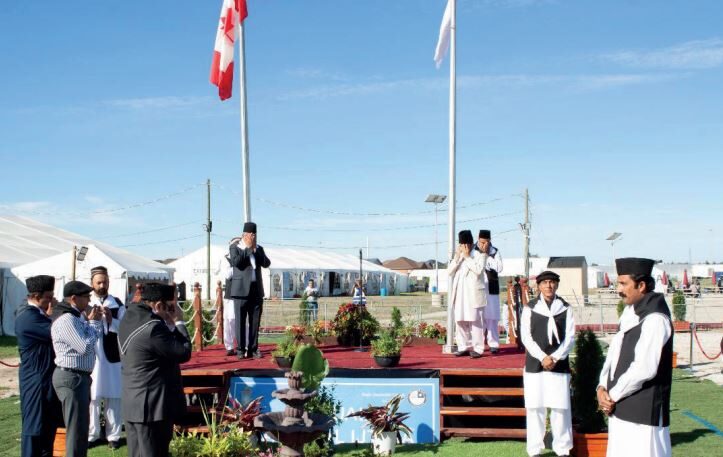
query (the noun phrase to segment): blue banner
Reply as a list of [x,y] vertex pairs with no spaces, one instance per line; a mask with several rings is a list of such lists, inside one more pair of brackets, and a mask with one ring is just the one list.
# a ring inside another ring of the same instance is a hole
[[[410,437],[402,434],[403,442],[408,443],[439,443],[439,402],[439,380],[435,378],[326,378],[322,384],[328,388],[334,388],[334,396],[343,404],[339,417],[341,423],[335,427],[334,440],[336,444],[357,442],[368,443],[371,439],[371,432],[364,419],[358,418],[346,418],[347,415],[370,406],[382,406],[397,394],[402,395],[399,412],[411,414],[405,422],[413,432]],[[270,394],[275,390],[287,387],[287,380],[283,378],[253,377],[232,377],[230,387],[230,395],[240,402],[245,404],[257,397],[263,397],[261,408],[262,412],[283,411],[285,405]]]

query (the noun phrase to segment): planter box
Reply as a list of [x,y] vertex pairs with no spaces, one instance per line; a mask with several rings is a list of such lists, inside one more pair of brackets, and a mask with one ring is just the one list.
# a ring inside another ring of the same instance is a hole
[[56,432],[53,448],[53,457],[64,457],[66,453],[66,430],[63,428],[58,428]]
[[677,352],[674,351],[672,354],[672,368],[677,368]]
[[579,433],[575,431],[573,433],[573,444],[572,455],[578,457],[606,457],[607,449],[608,433]]
[[686,321],[673,321],[673,325],[674,331],[679,333],[682,332],[689,332],[690,330],[690,322]]
[[375,356],[373,357],[375,361],[378,366],[387,368],[389,367],[393,367],[397,366],[400,360],[401,356],[400,354],[395,356]]
[[436,346],[438,343],[436,338],[432,338],[413,336],[409,336],[411,337],[406,338],[404,342],[404,346],[418,347],[421,346]]

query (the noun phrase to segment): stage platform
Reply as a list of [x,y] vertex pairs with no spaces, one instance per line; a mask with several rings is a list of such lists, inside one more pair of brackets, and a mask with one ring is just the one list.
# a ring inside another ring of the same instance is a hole
[[[524,352],[519,350],[513,345],[501,345],[499,352],[494,355],[486,351],[482,358],[459,357],[449,354],[443,354],[441,345],[404,346],[399,366],[392,368],[396,371],[407,370],[417,370],[480,369],[517,369],[521,372],[524,365]],[[227,356],[223,345],[208,346],[201,351],[194,352],[190,361],[181,366],[182,371],[230,372],[246,373],[252,371],[280,370],[271,355],[274,344],[261,345],[262,359],[246,359],[240,360],[235,356]],[[356,352],[354,347],[343,347],[336,345],[318,346],[328,361],[331,370],[387,370],[376,365],[369,352]],[[360,371],[359,375],[364,376]]]

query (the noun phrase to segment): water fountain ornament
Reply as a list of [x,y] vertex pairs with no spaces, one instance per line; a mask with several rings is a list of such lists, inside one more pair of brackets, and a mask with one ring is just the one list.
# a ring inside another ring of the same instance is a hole
[[280,455],[286,457],[296,457],[303,456],[303,446],[325,434],[334,426],[334,418],[323,414],[309,413],[304,410],[304,405],[318,394],[316,390],[308,392],[301,387],[303,373],[299,371],[292,371],[285,374],[289,388],[273,391],[272,396],[283,402],[286,406],[283,412],[274,412],[258,415],[254,421],[255,427],[264,430],[267,434],[281,443]]

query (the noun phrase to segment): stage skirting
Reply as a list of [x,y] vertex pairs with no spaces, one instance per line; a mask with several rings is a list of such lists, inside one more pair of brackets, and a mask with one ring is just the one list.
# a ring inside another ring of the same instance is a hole
[[[374,377],[364,377],[363,370],[334,370],[330,375],[340,374],[345,376],[328,376],[322,383],[325,387],[334,389],[334,395],[342,404],[341,411],[338,417],[341,422],[336,426],[333,438],[335,443],[369,443],[372,435],[364,420],[359,418],[346,418],[347,415],[369,406],[381,406],[397,394],[403,397],[398,411],[411,414],[405,422],[413,432],[409,438],[402,434],[405,443],[438,443],[440,438],[440,420],[439,379],[435,377],[430,377],[430,370],[372,370]],[[240,402],[245,404],[259,396],[263,396],[262,411],[283,411],[284,404],[271,396],[272,391],[288,387],[285,377],[261,376],[236,376],[231,378],[230,395]]]

